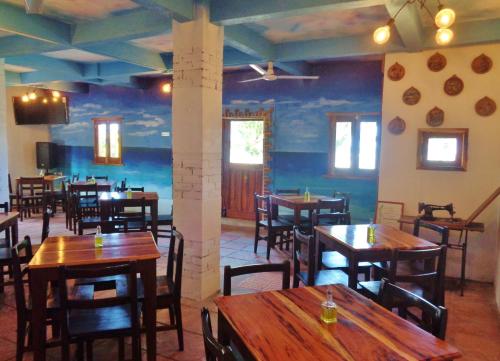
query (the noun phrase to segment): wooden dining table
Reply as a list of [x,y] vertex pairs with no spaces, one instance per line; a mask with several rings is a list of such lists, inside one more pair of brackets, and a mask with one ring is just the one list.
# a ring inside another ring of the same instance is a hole
[[138,207],[142,198],[145,199],[146,206],[150,208],[151,220],[151,231],[156,241],[158,240],[158,203],[159,197],[156,192],[132,192],[130,199],[127,195],[127,192],[102,192],[100,195],[99,200],[101,211],[101,219],[108,219],[112,214],[112,205],[123,207]]
[[278,205],[287,208],[292,209],[294,213],[294,225],[301,226],[301,212],[304,210],[311,211],[317,208],[319,200],[335,200],[334,198],[326,196],[316,195],[311,195],[310,200],[305,200],[304,195],[280,195],[270,194],[271,203],[273,208],[272,212],[274,216],[278,214]]
[[78,236],[62,236],[48,237],[38,250],[28,265],[31,277],[30,282],[36,286],[31,287],[32,307],[32,322],[34,361],[40,361],[45,360],[46,320],[46,305],[48,282],[58,280],[58,267],[63,266],[94,267],[98,265],[103,265],[133,261],[137,262],[137,269],[141,276],[144,287],[144,324],[146,328],[147,360],[151,361],[156,360],[156,260],[160,257],[160,253],[153,238],[151,232],[137,232],[135,233],[120,233],[103,235],[103,248],[95,248],[94,235]]
[[308,287],[241,295],[220,297],[214,301],[218,307],[218,337],[223,344],[228,345],[231,341],[246,360],[267,361],[322,361],[345,360],[355,361],[410,360],[451,360],[461,357],[461,352],[448,343],[423,330],[356,292],[342,285],[332,285],[333,299],[337,306],[337,323],[327,325],[320,320],[321,304],[326,298],[327,286]]
[[368,224],[360,225],[345,225],[323,226],[315,226],[315,245],[314,249],[316,254],[315,260],[320,260],[320,243],[324,244],[327,249],[339,252],[348,259],[349,267],[349,287],[355,290],[357,285],[358,267],[358,262],[373,262],[386,261],[390,260],[392,255],[395,250],[415,250],[437,248],[436,244],[428,241],[387,225],[381,224],[375,224],[375,243],[369,243],[367,238]]
[[[96,179],[97,188],[98,192],[111,192],[113,187],[114,187],[115,183],[114,181],[109,181],[98,179],[97,181]],[[75,181],[77,182],[73,182],[70,184],[79,185],[85,185],[92,184],[87,181]]]
[[18,224],[19,212],[15,211],[14,212],[0,213],[0,232],[6,231],[10,231],[10,243],[9,247],[16,245],[18,241]]

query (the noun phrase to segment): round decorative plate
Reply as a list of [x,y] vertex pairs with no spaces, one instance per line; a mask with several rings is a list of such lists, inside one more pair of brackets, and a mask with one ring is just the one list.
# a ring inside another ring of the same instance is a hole
[[395,81],[399,81],[400,80],[404,77],[405,73],[405,68],[400,64],[396,62],[388,69],[388,76],[391,80]]
[[477,57],[472,61],[471,66],[473,71],[479,74],[484,74],[488,72],[492,67],[493,64],[492,59],[483,53]]
[[444,121],[444,111],[437,107],[432,108],[427,114],[426,119],[426,121],[429,126],[436,127],[442,125]]
[[447,61],[444,55],[443,55],[438,52],[437,52],[429,58],[427,62],[427,65],[430,70],[434,72],[438,72],[445,68]]
[[481,116],[485,116],[484,117],[492,115],[496,110],[496,104],[494,100],[488,97],[484,97],[478,101],[475,106],[476,113]]
[[399,135],[399,134],[403,133],[406,127],[406,124],[404,120],[398,116],[397,116],[389,122],[388,127],[389,132],[395,135]]
[[452,77],[445,81],[444,88],[445,93],[451,96],[455,96],[461,93],[464,87],[464,83],[463,82],[460,78],[455,75],[452,76]]
[[414,105],[418,103],[421,97],[419,90],[414,87],[411,87],[404,92],[402,98],[404,103],[408,105]]

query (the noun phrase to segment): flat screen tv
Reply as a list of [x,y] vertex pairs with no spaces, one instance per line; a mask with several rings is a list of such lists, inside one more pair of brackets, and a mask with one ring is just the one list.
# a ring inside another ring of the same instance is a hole
[[38,96],[35,100],[23,101],[22,97],[13,97],[13,103],[15,119],[15,123],[18,125],[29,125],[52,124],[66,124],[69,122],[68,111],[68,102],[66,97],[61,97],[57,98]]

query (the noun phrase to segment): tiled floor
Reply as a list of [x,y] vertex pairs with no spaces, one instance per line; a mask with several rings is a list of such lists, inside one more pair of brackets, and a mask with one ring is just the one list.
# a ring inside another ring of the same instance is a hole
[[[459,348],[464,354],[464,360],[477,361],[500,361],[500,318],[494,302],[492,285],[469,282],[464,298],[460,297],[457,292],[447,291],[447,306],[449,310],[449,318],[447,340]],[[183,300],[183,318],[184,324],[185,352],[178,352],[175,332],[163,332],[158,335],[158,361],[167,360],[187,361],[204,360],[200,318],[200,308],[205,305],[211,310],[215,328],[216,326],[216,308],[210,300],[199,302]],[[235,266],[253,263],[266,263],[264,243],[256,256],[253,252],[253,230],[249,228],[230,226],[224,226],[221,238],[221,275],[223,266],[228,264]],[[16,318],[12,288],[7,286],[5,295],[0,296],[0,361],[15,360],[15,340]],[[271,289],[280,285],[279,277],[258,275],[233,281],[233,292],[237,293]],[[112,340],[97,342],[94,351],[94,360],[115,360],[117,353],[116,343]],[[40,242],[41,223],[39,218],[25,220],[20,226],[20,235],[30,234],[35,244]],[[51,226],[51,234],[67,234],[62,216],[58,214]],[[281,251],[272,251],[271,262],[279,262],[286,258],[287,254]],[[163,255],[158,267],[160,273],[165,271],[165,242],[160,242],[160,248]],[[59,360],[59,349],[56,348],[48,351],[48,360]],[[167,314],[160,314],[159,319],[167,320]],[[32,360],[32,355],[28,353],[24,360]]]

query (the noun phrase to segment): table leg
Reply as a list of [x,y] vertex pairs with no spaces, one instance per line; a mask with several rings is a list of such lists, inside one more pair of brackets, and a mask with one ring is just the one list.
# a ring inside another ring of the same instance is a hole
[[156,243],[158,243],[158,202],[157,200],[152,202],[151,207],[151,230]]
[[467,249],[468,235],[468,231],[467,228],[465,231],[465,235],[462,252],[461,269],[461,281],[460,279],[461,296],[465,295],[464,294],[465,281],[466,263]]
[[357,289],[358,273],[358,263],[359,263],[356,256],[354,252],[350,252],[349,257],[349,279],[348,284],[349,288],[356,290]]
[[34,361],[44,361],[46,356],[45,351],[46,329],[45,323],[46,315],[47,280],[43,274],[44,270],[31,270],[31,284],[36,286],[30,288],[30,291],[32,299],[32,320],[31,322],[33,338],[32,342],[33,344]]
[[156,261],[154,260],[143,261],[143,267],[141,271],[141,277],[144,288],[144,323],[146,330],[147,360],[150,361],[156,361],[156,305],[157,301],[156,290]]
[[17,217],[11,228],[10,238],[11,246],[11,247],[16,245],[18,242],[18,222]]
[[218,315],[218,340],[221,344],[225,346],[229,345],[230,341],[227,330],[227,327],[229,327],[225,318],[219,310]]
[[294,210],[294,226],[295,224],[298,228],[301,224],[301,209],[297,207],[295,207]]

